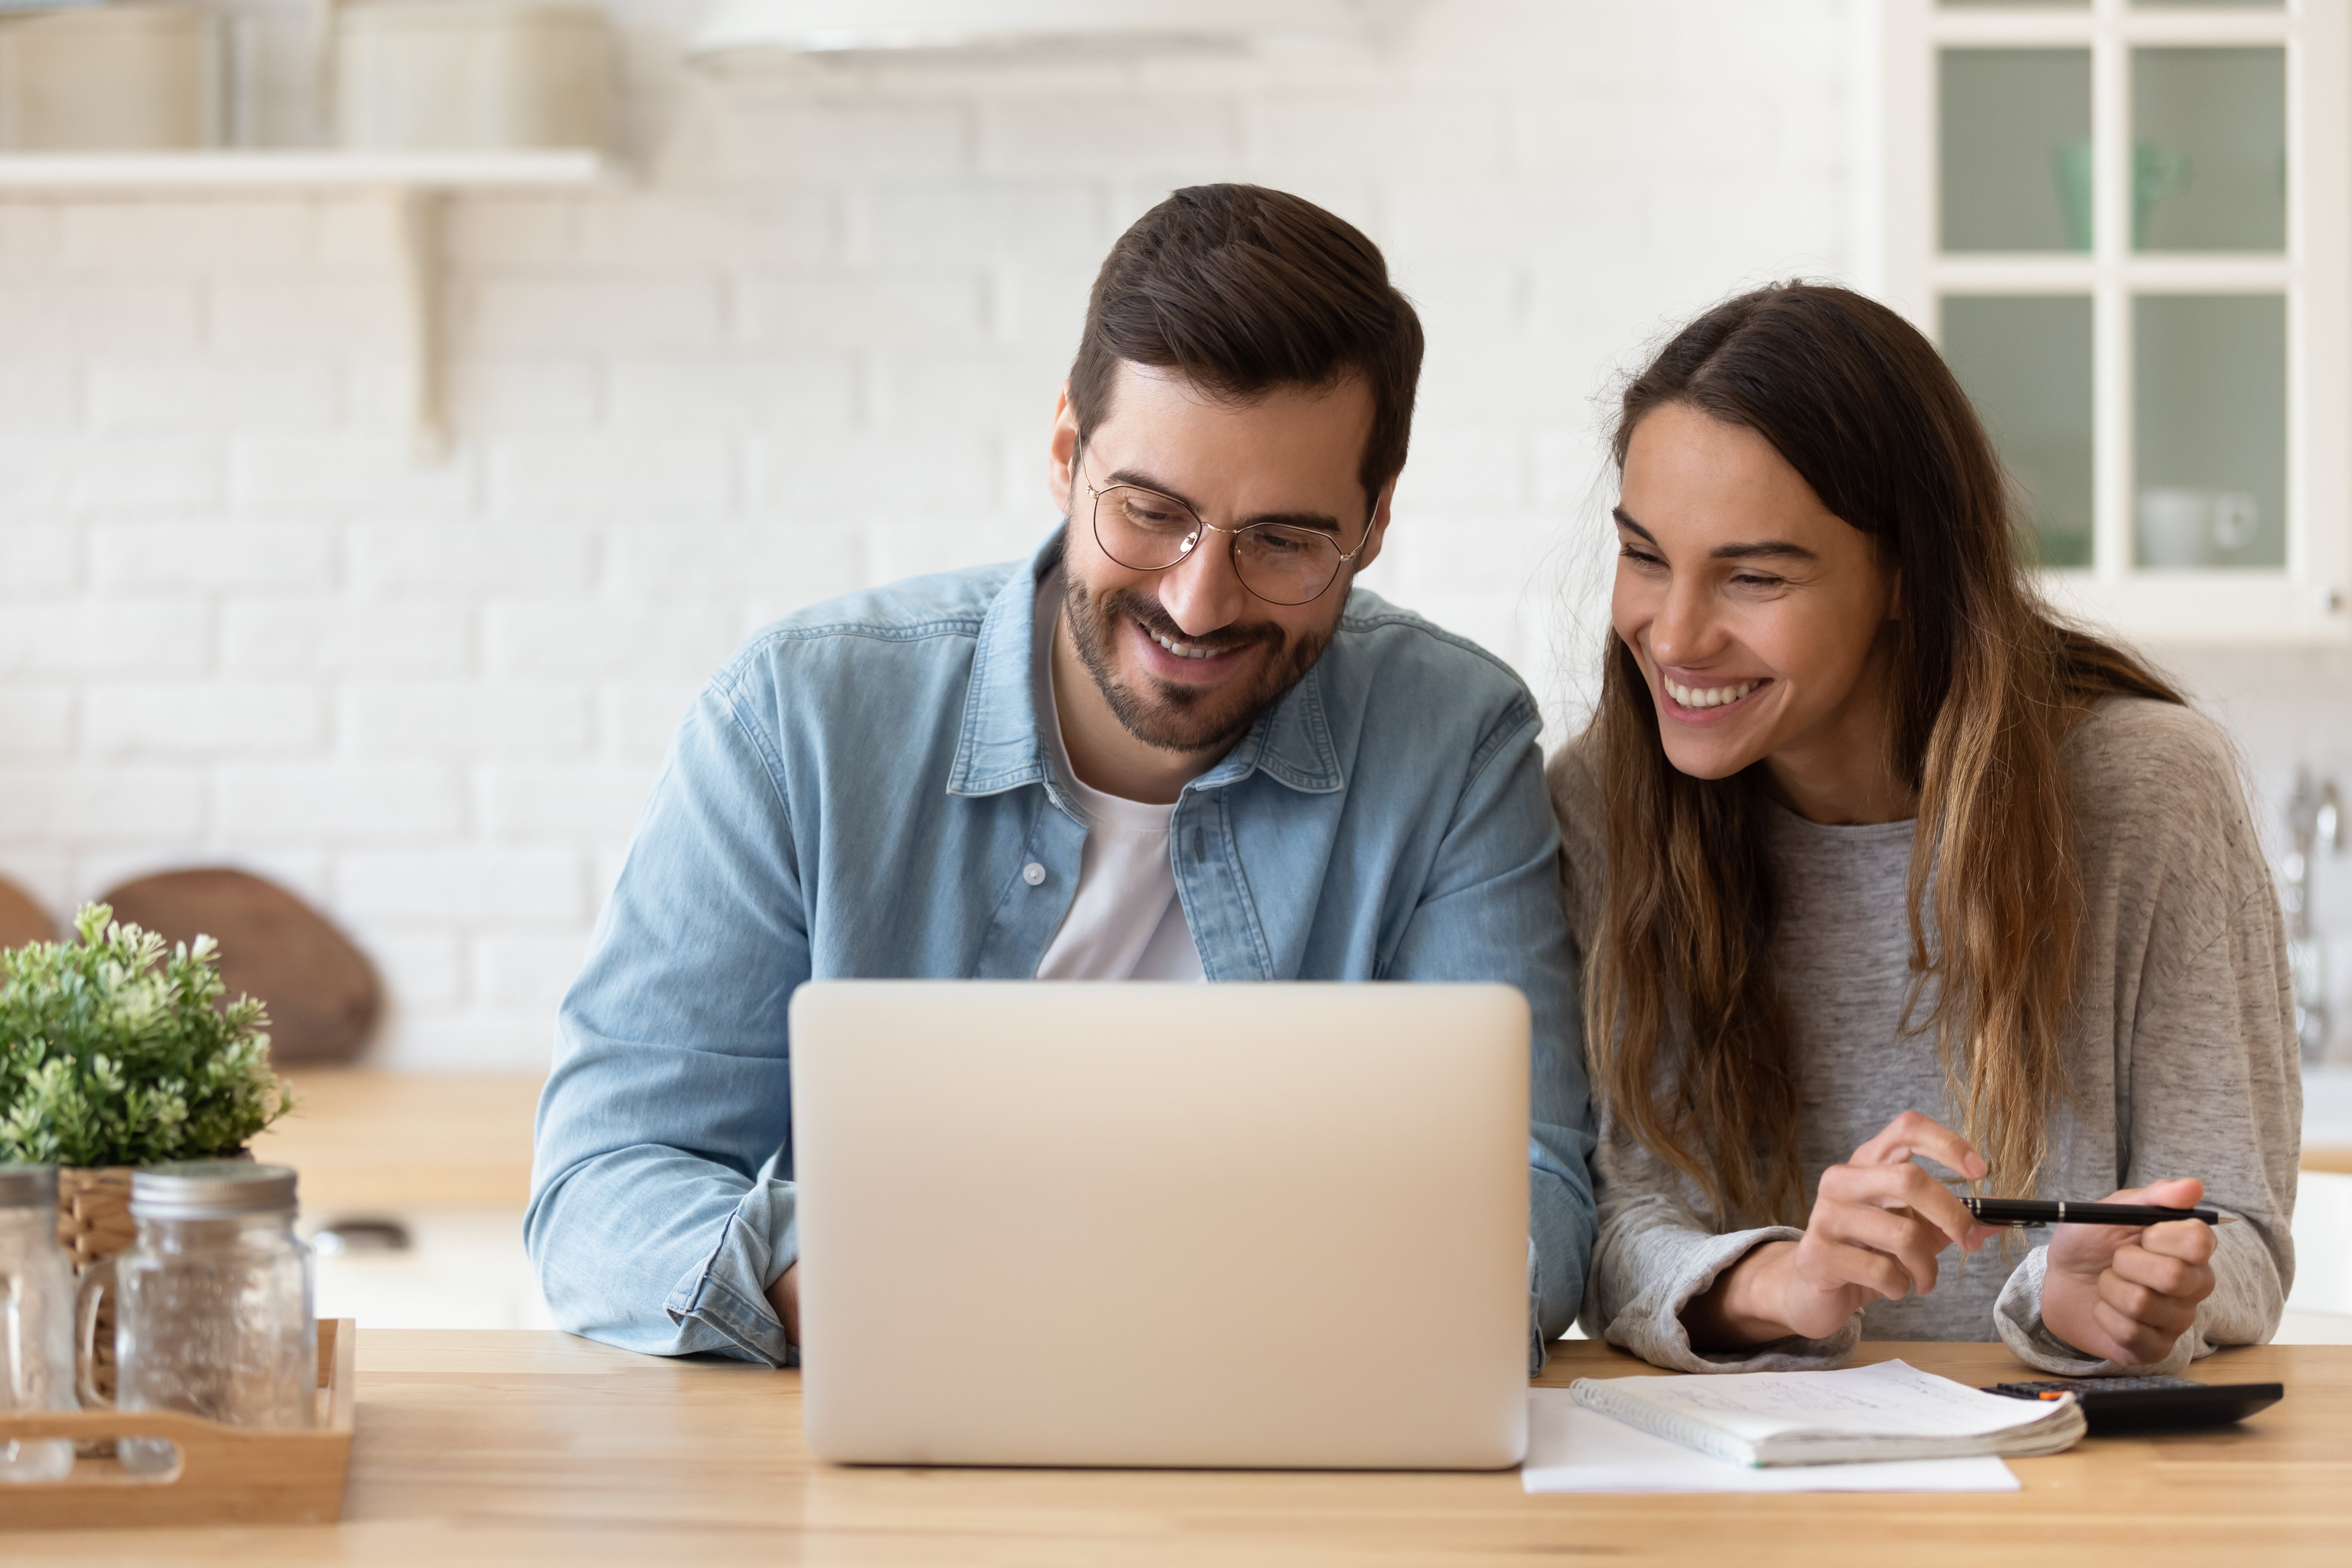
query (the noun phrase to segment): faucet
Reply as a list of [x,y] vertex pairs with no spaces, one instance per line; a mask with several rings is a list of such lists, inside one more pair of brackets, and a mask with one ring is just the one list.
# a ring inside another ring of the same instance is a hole
[[2286,813],[2290,837],[2282,896],[2288,941],[2295,1025],[2303,1060],[2307,1066],[2320,1063],[2327,1050],[2332,1034],[2325,948],[2311,929],[2312,867],[2321,847],[2335,855],[2344,849],[2343,823],[2337,789],[2333,780],[2315,780],[2308,767],[2299,767]]

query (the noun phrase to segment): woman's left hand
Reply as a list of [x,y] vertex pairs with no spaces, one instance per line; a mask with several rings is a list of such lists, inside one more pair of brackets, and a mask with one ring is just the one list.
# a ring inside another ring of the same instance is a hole
[[[2213,1229],[2200,1221],[2184,1219],[2144,1227],[2066,1225],[2058,1226],[2049,1246],[2042,1299],[2042,1320],[2052,1331],[2077,1349],[2124,1365],[2144,1365],[2162,1361],[2194,1321],[2198,1306],[2216,1287],[2210,1261],[2217,1240]],[[2184,1208],[2195,1206],[2204,1194],[2201,1181],[2188,1179],[2158,1182],[2142,1188],[2116,1192],[2105,1201]]]

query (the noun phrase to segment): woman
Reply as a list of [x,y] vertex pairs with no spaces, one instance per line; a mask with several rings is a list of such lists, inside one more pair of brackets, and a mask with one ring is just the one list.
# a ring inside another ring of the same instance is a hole
[[[2060,1374],[2175,1369],[2220,1344],[2262,1342],[2275,1327],[2286,1287],[2301,1099],[2281,916],[2225,740],[2128,652],[2051,618],[2020,562],[2000,470],[1982,426],[1931,345],[1891,311],[1845,289],[1789,285],[1729,300],[1686,327],[1625,392],[1612,448],[1622,477],[1612,638],[1594,722],[1550,769],[1566,841],[1566,896],[1582,952],[1602,1142],[1595,1161],[1602,1230],[1584,1310],[1588,1329],[1658,1363],[1690,1371],[1782,1369],[1833,1363],[1860,1339],[2004,1340],[2024,1361]],[[1953,1194],[1960,1181],[1982,1194],[2210,1205],[2244,1224],[2053,1228],[2030,1250],[1972,1220]]]

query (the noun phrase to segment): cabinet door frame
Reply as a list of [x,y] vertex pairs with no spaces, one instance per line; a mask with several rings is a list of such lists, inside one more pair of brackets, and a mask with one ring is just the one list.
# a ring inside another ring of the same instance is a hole
[[[1936,340],[1945,295],[2086,294],[2094,300],[2094,564],[2041,573],[2045,591],[2059,610],[2153,641],[2268,643],[2352,640],[2352,0],[2290,0],[2281,8],[2134,6],[2126,0],[2092,0],[2084,8],[1941,6],[1933,0],[1881,0],[1868,17],[1877,148],[1865,164],[1865,204],[1875,208],[1874,292]],[[2286,298],[2286,565],[2282,569],[2146,570],[2134,565],[2132,297],[2149,293],[2277,293]],[[2286,79],[2287,233],[2284,253],[2134,252],[2130,247],[2130,52],[2136,46],[2281,46]],[[1939,248],[1938,50],[1954,47],[2088,47],[2092,56],[2095,194],[2091,252],[1943,254]]]

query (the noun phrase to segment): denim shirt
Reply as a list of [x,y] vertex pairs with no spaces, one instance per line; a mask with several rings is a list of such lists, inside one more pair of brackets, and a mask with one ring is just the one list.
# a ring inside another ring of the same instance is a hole
[[[1060,559],[1058,530],[1032,561],[921,578],[818,605],[762,629],[711,679],[682,723],[559,1020],[556,1062],[541,1100],[526,1237],[551,1310],[565,1329],[642,1352],[713,1352],[781,1366],[795,1360],[764,1289],[795,1258],[787,1000],[811,977],[1032,977],[1074,896],[1086,828],[1041,737],[1030,672],[1035,584]],[[1504,981],[1521,988],[1533,1010],[1530,1333],[1548,1342],[1574,1321],[1597,1225],[1586,1162],[1593,1145],[1570,942],[1559,892],[1559,837],[1543,781],[1535,702],[1507,667],[1474,645],[1356,588],[1325,654],[1215,765],[1184,787],[1171,821],[1171,850],[1182,908],[1208,980]],[[1412,1268],[1411,1238],[1398,1237],[1396,1268]]]

